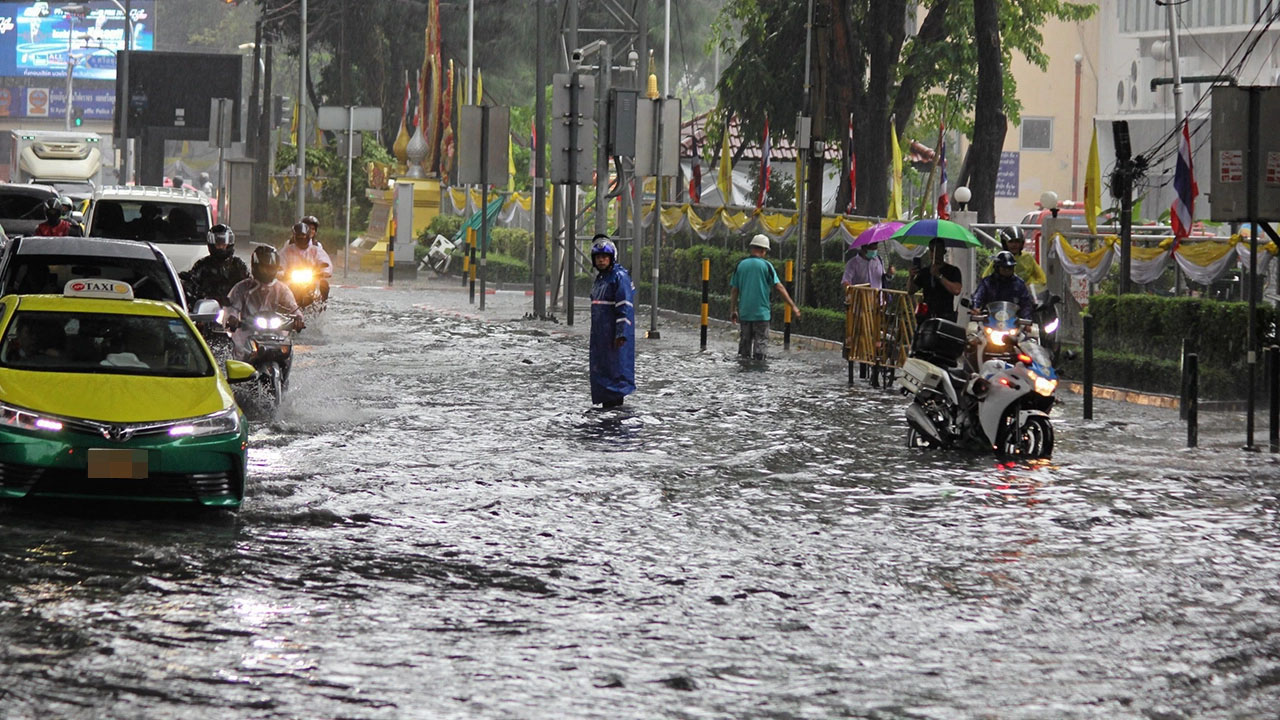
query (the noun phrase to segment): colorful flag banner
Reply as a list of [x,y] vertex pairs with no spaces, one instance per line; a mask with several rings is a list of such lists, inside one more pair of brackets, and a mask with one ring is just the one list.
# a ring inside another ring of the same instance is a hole
[[1101,177],[1098,146],[1098,137],[1097,128],[1095,123],[1087,163],[1084,196],[1084,213],[1087,225],[1091,234],[1097,234],[1097,219],[1101,209]]
[[885,217],[889,220],[900,220],[902,216],[902,157],[895,126],[892,119],[890,120],[891,144],[891,188],[888,212]]
[[1184,238],[1189,237],[1194,219],[1194,202],[1198,194],[1198,186],[1195,180],[1192,162],[1192,151],[1190,143],[1188,122],[1184,119],[1182,131],[1182,138],[1179,144],[1174,180],[1175,198],[1171,206],[1171,223],[1175,238]]
[[768,116],[766,114],[762,150],[760,172],[760,192],[757,204],[757,208],[763,208],[767,198],[771,168],[770,156],[771,151]]
[[692,203],[697,204],[701,202],[701,157],[698,146],[696,133],[691,133],[692,160],[691,163],[691,177],[689,185],[689,198]]
[[847,152],[848,164],[849,200],[846,212],[852,214],[856,206],[856,156],[854,140],[854,134],[853,115],[851,112],[849,116],[848,133],[848,148]]
[[944,126],[940,124],[939,158],[938,162],[940,170],[939,189],[936,217],[940,219],[950,219],[949,208],[948,181],[946,159],[946,144],[944,130]]
[[732,154],[730,144],[730,125],[731,117],[726,117],[723,131],[721,153],[717,177],[717,186],[721,193],[723,205],[727,207],[733,203],[732,190]]

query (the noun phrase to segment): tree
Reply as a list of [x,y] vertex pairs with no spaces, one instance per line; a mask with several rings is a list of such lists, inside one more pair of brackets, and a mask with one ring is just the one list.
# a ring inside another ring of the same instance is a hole
[[[918,32],[907,38],[908,13],[917,6],[903,0],[814,0],[813,93],[814,136],[843,144],[850,116],[853,120],[855,149],[858,160],[857,210],[879,216],[887,209],[888,191],[883,169],[889,166],[889,121],[901,136],[920,106],[934,128],[940,120],[973,136],[974,196],[981,213],[985,201],[993,208],[995,171],[1008,119],[1017,122],[1019,105],[1009,68],[1014,50],[1042,69],[1046,64],[1039,28],[1052,17],[1072,22],[1088,18],[1097,8],[1058,0],[926,0]],[[782,0],[729,0],[716,23],[716,37],[723,51],[736,52],[718,84],[721,106],[741,118],[746,137],[759,136],[765,110],[774,118],[793,118],[801,109],[804,62],[804,15],[807,3]],[[779,133],[790,136],[794,132],[788,123],[775,122]],[[848,187],[844,182],[838,205],[848,202]]]

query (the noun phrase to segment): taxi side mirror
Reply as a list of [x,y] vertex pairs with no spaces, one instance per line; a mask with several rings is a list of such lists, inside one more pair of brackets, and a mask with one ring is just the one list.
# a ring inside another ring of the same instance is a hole
[[228,382],[233,384],[252,380],[257,377],[257,372],[253,365],[240,361],[230,359],[225,361],[225,369]]

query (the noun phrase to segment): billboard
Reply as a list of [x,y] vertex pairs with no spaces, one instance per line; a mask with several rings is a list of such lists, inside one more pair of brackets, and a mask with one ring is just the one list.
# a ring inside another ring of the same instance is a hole
[[[68,16],[60,6],[47,2],[0,2],[0,76],[38,78],[65,78],[69,58],[73,66],[73,77],[77,79],[113,80],[116,75],[116,52],[125,48],[125,22],[123,10],[110,0],[88,0],[80,3],[86,10],[85,17]],[[154,48],[154,0],[133,0],[130,9],[132,16],[134,49],[149,50]]]
[[[139,138],[144,128],[165,129],[167,139],[207,140],[210,123],[210,102],[212,98],[229,98],[233,100],[232,123],[232,137],[239,140],[240,130],[242,69],[245,58],[237,54],[207,54],[164,52],[129,52],[129,92],[127,102],[122,80],[117,78],[115,96],[118,107],[128,109],[129,137]],[[185,77],[199,78],[199,82],[173,82],[175,70],[180,68]],[[120,136],[120,113],[115,114],[115,133]],[[80,94],[77,90],[75,100],[80,101]]]

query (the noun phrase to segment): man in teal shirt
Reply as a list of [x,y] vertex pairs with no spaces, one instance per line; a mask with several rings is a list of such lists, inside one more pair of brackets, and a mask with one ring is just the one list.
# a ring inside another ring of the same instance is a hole
[[770,242],[767,236],[757,233],[747,247],[751,256],[739,262],[732,277],[730,298],[731,321],[740,323],[740,338],[738,355],[743,358],[764,359],[767,345],[771,316],[771,291],[775,287],[799,319],[801,313],[784,286],[780,281],[772,264],[764,259],[770,248]]

